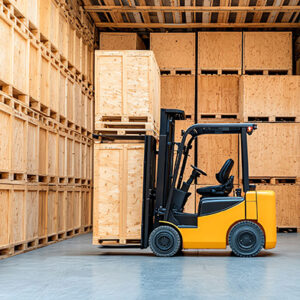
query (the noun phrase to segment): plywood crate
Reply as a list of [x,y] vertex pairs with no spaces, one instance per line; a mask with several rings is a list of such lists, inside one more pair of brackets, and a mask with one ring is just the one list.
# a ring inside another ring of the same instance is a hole
[[300,137],[299,132],[300,128],[299,123],[257,123],[257,130],[252,135],[248,137],[249,174],[251,177],[292,177],[299,176],[300,172]]
[[240,83],[240,102],[241,120],[246,121],[251,121],[263,118],[267,121],[273,121],[288,120],[297,121],[300,116],[300,103],[299,99],[300,95],[300,76],[242,76]]
[[247,72],[256,71],[265,71],[266,75],[270,71],[286,71],[286,74],[292,74],[292,32],[245,32],[243,39],[243,63],[244,61],[243,70],[244,74],[247,74]]
[[154,53],[158,63],[160,70],[171,71],[175,70],[175,74],[181,74],[181,71],[190,71],[190,74],[194,74],[195,70],[195,33],[150,33],[150,48]]
[[140,240],[141,236],[142,199],[143,189],[143,175],[144,153],[144,143],[118,144],[102,144],[96,143],[94,147],[94,199],[93,203],[94,211],[93,224],[94,222],[93,233],[93,244],[106,243],[104,242],[125,244],[133,241]]
[[152,51],[107,51],[101,50],[95,52],[96,66],[95,78],[96,78],[95,90],[96,94],[95,99],[96,130],[100,130],[108,126],[102,122],[109,121],[115,121],[128,123],[132,123],[140,121],[151,124],[153,130],[159,128],[160,114],[160,77],[159,70],[154,55]]
[[202,185],[217,185],[219,184],[216,178],[216,173],[218,173],[226,160],[230,158],[234,160],[234,165],[231,173],[234,177],[234,183],[237,184],[239,178],[238,174],[239,168],[239,142],[237,134],[224,135],[220,134],[221,135],[201,135],[197,138],[198,144],[198,162],[197,166],[201,169],[206,172],[208,176],[201,176],[197,182]]
[[299,199],[300,195],[300,185],[296,184],[283,184],[276,181],[276,184],[258,184],[254,183],[256,186],[256,190],[270,190],[275,192],[276,200],[276,211],[277,227],[282,228],[295,228],[300,229],[300,203]]
[[219,74],[241,74],[242,68],[242,32],[198,32],[198,74],[212,73],[213,72]]
[[195,75],[189,75],[185,76],[181,75],[173,75],[167,76],[163,75],[161,78],[161,107],[164,108],[180,109],[184,110],[186,115],[194,117],[195,111]]
[[133,33],[115,32],[114,33],[108,32],[101,32],[100,35],[100,50],[145,50],[145,46],[142,40],[138,35],[137,33]]
[[227,122],[231,119],[233,120],[238,119],[239,113],[239,82],[240,76],[236,75],[199,75],[198,78],[198,120],[207,119],[213,122],[220,120],[228,119]]

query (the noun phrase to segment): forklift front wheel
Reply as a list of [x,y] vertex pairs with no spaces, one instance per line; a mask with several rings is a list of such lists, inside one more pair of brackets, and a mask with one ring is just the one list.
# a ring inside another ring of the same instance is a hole
[[264,238],[264,234],[262,230],[256,223],[249,221],[243,221],[236,224],[231,230],[229,234],[229,244],[233,252],[236,256],[243,257],[253,257],[257,255],[261,250],[264,245],[265,240]]
[[181,237],[177,230],[170,226],[159,226],[151,232],[149,240],[149,244],[152,251],[156,256],[165,257],[170,257],[175,255],[180,251],[181,247]]

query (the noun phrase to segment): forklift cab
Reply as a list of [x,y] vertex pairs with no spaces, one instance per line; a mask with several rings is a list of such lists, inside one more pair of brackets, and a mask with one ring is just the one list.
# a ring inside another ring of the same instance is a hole
[[[218,124],[195,124],[189,127],[182,135],[181,141],[177,144],[174,140],[175,122],[186,119],[183,111],[172,109],[161,109],[161,122],[158,153],[156,149],[156,142],[153,137],[145,136],[144,183],[141,247],[146,248],[149,244],[153,252],[159,256],[171,256],[177,253],[178,249],[173,249],[174,244],[178,244],[180,249],[225,248],[229,244],[237,256],[255,256],[262,247],[269,248],[275,247],[276,239],[275,196],[273,191],[265,192],[250,191],[248,168],[247,135],[251,135],[257,126],[251,123]],[[207,175],[204,170],[192,165],[192,173],[187,181],[183,181],[183,175],[186,168],[187,160],[196,138],[205,134],[238,134],[241,138],[242,173],[243,191],[239,188],[234,192],[234,196],[229,196],[233,188],[233,177],[231,173],[234,162],[230,157],[215,176],[220,185],[211,186],[197,189],[197,193],[201,196],[197,212],[193,214],[184,212],[184,207],[191,194],[189,190],[192,183],[198,178]],[[156,158],[158,154],[157,164]]]

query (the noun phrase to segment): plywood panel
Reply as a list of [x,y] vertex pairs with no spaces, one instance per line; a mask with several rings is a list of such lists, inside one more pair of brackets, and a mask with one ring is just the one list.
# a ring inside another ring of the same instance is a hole
[[26,141],[27,136],[26,133],[26,121],[22,119],[15,117],[12,120],[12,154],[12,162],[11,167],[13,172],[19,173],[23,173],[26,172],[26,165],[27,167],[26,158],[27,160],[26,153],[27,155],[26,146],[27,146]]
[[58,232],[61,232],[66,230],[66,214],[69,213],[65,210],[67,209],[66,204],[66,192],[64,191],[59,190],[58,193],[58,200],[57,209],[57,213],[58,221],[57,219],[58,225]]
[[66,213],[67,211],[66,218],[66,230],[70,230],[73,229],[74,225],[74,206],[73,195],[73,191],[67,191],[67,198],[66,205],[67,203]]
[[74,140],[67,138],[67,139],[67,176],[69,177],[73,177],[74,175],[74,168],[73,166],[74,160],[73,141]]
[[55,188],[56,187],[50,187],[48,192],[47,207],[47,236],[57,233],[57,210],[58,206],[57,191]]
[[28,57],[28,39],[26,38],[17,31],[15,29],[14,34],[14,45],[13,68],[13,83],[14,87],[24,94],[28,94],[28,73],[27,69]]
[[57,151],[57,137],[58,139],[57,133],[49,131],[48,132],[48,175],[51,176],[57,176],[57,158],[58,160]]
[[51,64],[50,67],[50,102],[49,104],[51,109],[58,113],[59,109],[59,100],[60,102],[59,95],[59,84],[60,74],[59,70],[56,65]]
[[43,56],[41,58],[41,71],[40,90],[40,99],[41,103],[49,107],[50,101],[49,96],[50,98],[50,64],[48,60],[48,59]]
[[9,220],[10,222],[9,213],[9,193],[10,193],[9,189],[6,189],[2,187],[0,190],[0,246],[6,245],[9,244]]
[[75,100],[74,95],[74,82],[68,79],[67,82],[67,119],[73,121],[74,121],[74,104]]
[[198,70],[234,70],[241,71],[242,67],[242,32],[198,32]]
[[29,20],[37,27],[39,27],[39,6],[40,0],[28,0],[24,1],[27,3],[27,15]]
[[25,190],[14,190],[11,199],[10,197],[10,202],[9,207],[10,205],[10,243],[14,244],[15,243],[21,242],[25,240],[25,232],[24,228],[25,222],[24,218],[25,216]]
[[299,123],[258,123],[256,131],[248,138],[249,172],[250,176],[260,176],[264,177],[269,176],[299,176],[300,172],[300,140],[299,129],[300,131]]
[[39,197],[38,186],[36,186],[28,188],[26,195],[26,239],[27,241],[32,240],[38,237],[38,226],[39,206]]
[[180,109],[184,110],[186,115],[194,116],[195,112],[195,75],[188,76],[172,75],[170,76],[161,76],[161,107],[164,108]]
[[244,60],[244,70],[292,70],[292,32],[245,32],[243,40],[244,40],[243,46]]
[[38,158],[39,148],[39,129],[37,125],[37,124],[32,123],[28,122],[27,146],[27,174],[36,175],[38,174],[39,162]]
[[11,127],[11,115],[8,113],[0,109],[0,129],[1,127],[0,134],[0,170],[3,171],[9,171],[11,163],[10,162],[11,158],[10,154],[11,144],[11,139],[9,138]]
[[29,93],[32,98],[36,100],[39,100],[40,92],[39,93],[40,87],[40,82],[39,84],[40,76],[40,55],[38,47],[37,47],[32,43],[30,43],[30,47],[29,66]]
[[66,173],[66,137],[61,135],[59,135],[58,148],[58,175],[59,177],[63,177],[67,176]]
[[225,75],[221,76],[217,75],[203,75],[198,77],[198,113],[201,117],[201,113],[220,114],[224,113],[239,114],[239,76],[229,75]]
[[120,32],[120,33],[101,32],[100,35],[100,49],[103,50],[143,50],[145,49],[145,45],[137,34],[138,33],[124,33]]
[[41,128],[40,127],[39,134],[39,174],[42,175],[46,175],[47,173],[47,163],[48,158],[47,151],[47,132],[45,129]]
[[241,110],[241,116],[243,120],[248,121],[248,117],[272,117],[273,121],[277,117],[300,117],[300,76],[271,76],[263,75],[261,76],[242,76],[240,88]]
[[39,220],[38,227],[38,233],[39,237],[43,237],[46,236],[47,232],[47,190],[40,190],[39,193],[39,212],[38,216]]
[[67,111],[67,82],[66,75],[60,72],[59,79],[59,114],[65,117],[66,117]]
[[75,141],[74,144],[74,174],[75,178],[80,178],[81,176],[80,172],[81,162],[81,144],[79,142]]
[[81,191],[75,191],[74,194],[74,200],[73,198],[74,204],[74,216],[73,214],[74,222],[74,228],[79,228],[81,224]]
[[13,34],[12,27],[1,18],[0,19],[0,37],[1,35],[0,44],[0,63],[2,67],[0,69],[0,80],[2,80],[6,83],[12,83],[12,60],[13,38]]
[[183,70],[195,70],[195,33],[150,33],[150,49],[154,52],[159,66],[161,70],[168,70],[172,69]]

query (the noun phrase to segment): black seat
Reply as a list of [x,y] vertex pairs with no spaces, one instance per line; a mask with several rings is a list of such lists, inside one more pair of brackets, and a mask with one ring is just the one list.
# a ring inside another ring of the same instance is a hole
[[197,193],[203,196],[204,197],[209,197],[228,196],[231,192],[233,188],[233,184],[234,176],[229,176],[234,164],[234,162],[232,159],[228,159],[224,164],[220,170],[219,173],[216,174],[216,178],[220,185],[204,187],[200,188],[197,189]]

